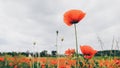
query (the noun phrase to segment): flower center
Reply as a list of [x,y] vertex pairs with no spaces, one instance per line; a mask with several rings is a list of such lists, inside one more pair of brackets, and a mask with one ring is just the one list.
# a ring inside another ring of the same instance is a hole
[[72,24],[74,24],[78,23],[78,20],[72,20]]

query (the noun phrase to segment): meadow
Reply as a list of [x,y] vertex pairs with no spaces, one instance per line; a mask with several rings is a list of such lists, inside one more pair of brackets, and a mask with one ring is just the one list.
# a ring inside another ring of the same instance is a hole
[[[68,55],[60,57],[61,56],[57,57],[34,57],[30,56],[32,57],[28,56],[28,57],[22,55],[14,56],[8,55],[4,55],[6,56],[0,56],[0,68],[76,68],[76,57],[75,55],[69,56]],[[79,68],[120,68],[120,57],[113,56],[109,57],[111,56],[95,56],[90,59],[83,58],[85,57],[83,56],[79,56],[78,59],[79,57],[79,62],[77,66]]]

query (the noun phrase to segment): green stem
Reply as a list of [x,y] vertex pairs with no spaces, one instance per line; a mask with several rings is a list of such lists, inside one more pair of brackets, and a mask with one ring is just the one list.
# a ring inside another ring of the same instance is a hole
[[57,46],[58,38],[58,33],[59,33],[57,29],[56,34],[57,37],[56,38],[56,43],[57,55],[57,60],[58,60],[57,64],[57,68],[59,67],[59,62],[58,57],[59,59],[58,52],[58,44]]
[[33,55],[33,68],[34,68],[34,64],[35,52],[35,47],[36,43],[34,41],[33,46],[33,50],[34,48]]
[[76,46],[76,53],[77,57],[76,62],[76,68],[78,68],[79,59],[78,56],[78,48],[77,35],[76,24],[74,24],[75,34]]

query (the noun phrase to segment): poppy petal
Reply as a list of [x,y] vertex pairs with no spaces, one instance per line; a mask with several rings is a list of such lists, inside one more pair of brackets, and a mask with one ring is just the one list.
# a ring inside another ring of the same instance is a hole
[[70,10],[66,12],[65,12],[64,16],[64,20],[65,24],[68,24],[66,25],[71,26],[72,24],[76,24],[77,23],[84,18],[85,14],[85,13],[80,10]]

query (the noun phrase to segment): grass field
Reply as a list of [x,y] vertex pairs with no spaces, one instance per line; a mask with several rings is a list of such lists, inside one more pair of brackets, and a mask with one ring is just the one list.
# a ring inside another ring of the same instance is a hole
[[[33,57],[35,58],[31,57],[27,57],[20,55],[21,56],[16,56],[12,57],[12,56],[7,55],[5,56],[1,56],[0,59],[0,68],[58,68],[56,67],[61,68],[76,68],[76,58],[74,57],[68,57],[70,56],[55,58],[57,57],[38,57],[40,58],[36,57],[37,58]],[[79,63],[78,67],[81,68],[119,68],[120,66],[120,57],[108,57],[110,56],[102,57],[103,56],[94,57],[91,59],[85,59],[81,56],[79,56]]]

